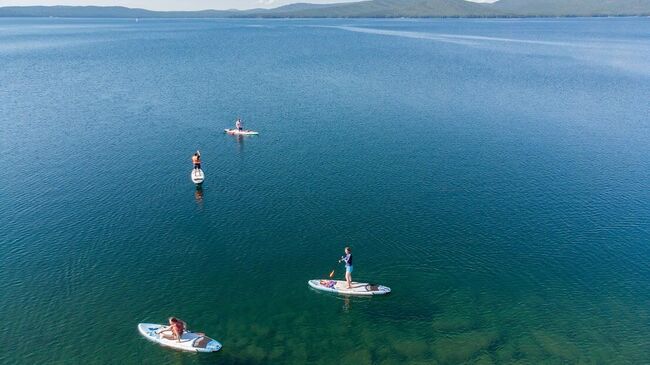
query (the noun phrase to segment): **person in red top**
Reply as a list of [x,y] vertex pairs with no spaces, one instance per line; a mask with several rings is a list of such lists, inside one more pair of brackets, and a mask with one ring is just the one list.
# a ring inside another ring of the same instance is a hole
[[[164,335],[163,337],[170,339],[174,339],[180,342],[183,334],[186,330],[187,326],[185,322],[175,317],[169,317],[169,325],[162,330],[157,333]],[[164,333],[167,332],[171,332],[172,338],[165,336]]]

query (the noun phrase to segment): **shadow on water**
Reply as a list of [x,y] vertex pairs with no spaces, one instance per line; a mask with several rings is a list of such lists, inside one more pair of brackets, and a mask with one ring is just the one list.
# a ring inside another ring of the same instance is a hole
[[172,354],[168,357],[169,363],[174,364],[201,364],[205,365],[212,364],[243,365],[257,365],[267,363],[263,361],[245,356],[239,356],[221,350],[221,351],[214,353],[185,353],[179,352]]
[[258,138],[259,136],[239,135],[228,135],[231,137],[237,142],[238,150],[238,152],[243,153],[244,151],[245,140],[249,138]]
[[236,140],[238,149],[237,149],[240,154],[243,154],[244,152],[244,144],[245,136],[239,135],[233,137]]
[[[372,296],[363,296],[345,295],[322,291],[310,287],[309,289],[315,294],[325,298],[329,297],[338,302],[342,302],[342,309],[344,313],[352,312],[355,308],[359,309],[363,308],[363,312],[375,318],[382,318],[390,322],[409,321],[418,321],[431,323],[435,317],[442,313],[442,309],[440,305],[432,303],[411,304],[405,305],[395,304],[394,299],[395,294]],[[383,306],[378,303],[387,302],[392,302],[391,306]],[[370,305],[374,303],[377,305]]]
[[172,349],[164,348],[164,350],[169,351],[168,356],[166,356],[166,363],[173,364],[205,364],[203,365],[214,364],[243,365],[253,365],[264,364],[265,362],[245,356],[241,356],[222,350],[215,353],[193,353],[177,351]]
[[360,296],[340,294],[328,292],[321,291],[310,287],[309,290],[315,294],[324,297],[329,297],[339,302],[342,302],[342,307],[343,312],[347,313],[351,311],[355,305],[366,305],[374,301],[378,301],[385,300],[388,296]]
[[203,200],[204,194],[202,184],[197,184],[195,189],[194,196],[197,204],[201,207],[203,206]]
[[269,363],[262,359],[240,351],[236,351],[235,348],[228,348],[226,343],[223,348],[217,352],[209,353],[201,353],[181,351],[163,346],[159,347],[162,352],[158,354],[164,357],[164,361],[160,363],[173,364],[217,364],[240,365],[255,365]]
[[236,141],[238,149],[238,152],[242,153],[244,150],[244,141],[246,137],[246,136],[241,135],[237,135],[227,134],[227,136],[232,138],[232,139]]
[[192,359],[192,363],[206,364],[215,364],[240,365],[254,365],[265,364],[269,362],[261,360],[245,357],[236,356],[233,354],[217,352],[213,354],[197,354],[201,356],[198,360]]

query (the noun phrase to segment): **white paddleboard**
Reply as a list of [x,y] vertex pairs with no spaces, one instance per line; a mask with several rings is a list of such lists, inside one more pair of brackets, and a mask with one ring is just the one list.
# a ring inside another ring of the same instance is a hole
[[309,280],[308,284],[315,289],[339,294],[363,296],[382,295],[389,294],[392,290],[388,287],[381,285],[365,283],[352,282],[351,289],[347,289],[347,281],[322,279],[324,280]]
[[[214,352],[219,351],[222,347],[221,343],[204,335],[191,332],[185,332],[181,337],[181,341],[168,339],[155,333],[166,325],[145,323],[139,323],[138,328],[139,332],[146,338],[151,341],[167,347],[173,348],[178,350],[194,352]],[[169,335],[169,331],[164,334]]]
[[236,135],[258,135],[259,133],[255,131],[249,130],[241,130],[241,131],[237,129],[224,129],[224,130],[227,134]]
[[202,169],[193,169],[191,173],[191,180],[196,184],[200,184],[204,182],[205,177],[204,173]]

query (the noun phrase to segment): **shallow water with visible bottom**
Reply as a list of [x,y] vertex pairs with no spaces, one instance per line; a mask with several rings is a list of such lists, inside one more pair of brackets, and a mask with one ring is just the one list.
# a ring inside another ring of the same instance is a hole
[[[650,142],[650,22],[645,18],[613,19],[453,20],[192,20],[0,19],[0,323],[0,363],[365,364],[646,363],[650,357]],[[173,314],[224,343],[217,354],[178,353],[147,342],[135,330],[138,322],[161,322]],[[383,283],[394,290],[388,297],[344,298],[310,290],[307,280],[325,277],[333,268],[340,279],[345,272],[337,262],[345,245],[353,247],[356,280]],[[206,181],[200,191],[190,182],[191,155],[197,148],[202,151]],[[222,133],[239,116],[261,135],[239,139]]]

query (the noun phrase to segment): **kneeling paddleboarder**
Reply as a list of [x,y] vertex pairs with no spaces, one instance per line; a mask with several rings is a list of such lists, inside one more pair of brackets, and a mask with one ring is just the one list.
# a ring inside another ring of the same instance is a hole
[[171,332],[172,336],[171,340],[176,339],[179,343],[183,334],[186,330],[187,326],[185,322],[175,317],[169,317],[169,325],[163,329],[159,330],[158,333],[165,337],[164,332]]

